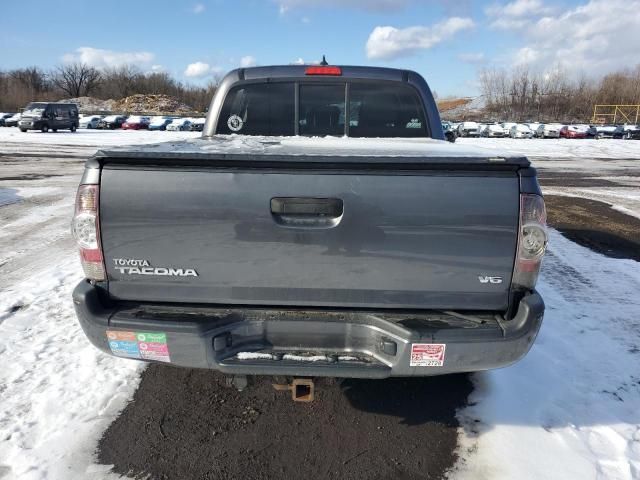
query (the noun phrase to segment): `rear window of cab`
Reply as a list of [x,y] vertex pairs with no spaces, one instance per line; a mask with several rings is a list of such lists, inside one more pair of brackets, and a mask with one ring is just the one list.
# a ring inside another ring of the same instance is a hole
[[[226,97],[219,117],[216,134],[233,134],[279,136],[299,135],[318,136],[387,137],[428,137],[424,107],[416,90],[409,85],[397,82],[361,82],[307,83],[281,82],[245,84],[232,87]],[[298,92],[296,103],[296,88]]]

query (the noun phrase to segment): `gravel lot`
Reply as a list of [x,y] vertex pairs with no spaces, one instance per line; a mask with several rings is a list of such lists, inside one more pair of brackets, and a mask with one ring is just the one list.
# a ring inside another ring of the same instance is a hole
[[[95,352],[79,338],[78,354],[98,372],[72,392],[77,396],[94,389],[99,400],[101,385],[122,382],[121,394],[116,402],[102,401],[100,409],[72,421],[96,422],[72,453],[62,449],[54,456],[38,448],[44,438],[52,438],[45,422],[38,421],[49,411],[28,406],[30,395],[45,391],[36,369],[30,371],[26,355],[21,387],[13,376],[0,377],[0,393],[23,392],[26,400],[0,406],[0,478],[20,478],[19,472],[42,472],[33,478],[74,478],[107,478],[110,471],[139,478],[166,479],[199,478],[370,478],[389,479],[440,478],[470,452],[459,450],[460,421],[456,411],[467,404],[475,383],[466,375],[423,379],[374,381],[319,381],[316,402],[297,405],[270,387],[270,379],[255,378],[243,393],[228,387],[219,373],[152,365],[144,370],[130,402],[140,371],[129,362]],[[60,310],[64,325],[75,325],[68,293],[81,275],[68,229],[75,191],[85,160],[99,145],[126,141],[145,142],[169,139],[161,133],[153,137],[147,132],[99,132],[71,134],[31,134],[33,142],[18,141],[0,128],[0,224],[11,226],[0,230],[0,333],[7,334],[14,313],[22,314],[37,303],[52,300],[42,308],[42,315]],[[634,154],[626,158],[533,157],[547,198],[550,224],[576,242],[611,257],[640,260],[640,219],[627,213],[640,212],[640,162]],[[36,284],[44,271],[61,270],[56,300],[49,295],[30,293],[27,299],[17,296],[17,286]],[[20,344],[0,346],[0,356],[19,353]],[[14,411],[23,411],[25,428],[15,428]],[[66,362],[58,350],[47,353],[57,363]],[[513,149],[519,141],[500,140]],[[36,359],[45,356],[45,350],[34,353]],[[12,306],[3,312],[1,305]]]

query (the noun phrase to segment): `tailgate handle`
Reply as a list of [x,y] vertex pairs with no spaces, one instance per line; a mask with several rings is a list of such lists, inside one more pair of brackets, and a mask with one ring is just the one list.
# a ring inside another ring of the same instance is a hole
[[270,205],[272,216],[278,225],[297,228],[331,228],[337,226],[342,217],[344,208],[343,200],[335,198],[288,197],[279,197],[271,199]]

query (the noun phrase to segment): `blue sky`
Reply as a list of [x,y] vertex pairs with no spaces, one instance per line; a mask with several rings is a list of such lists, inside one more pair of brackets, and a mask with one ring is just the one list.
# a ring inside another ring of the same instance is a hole
[[477,73],[480,68],[526,66],[539,72],[557,65],[573,74],[600,75],[617,68],[630,67],[640,62],[640,0],[522,0],[487,2],[467,0],[290,0],[106,1],[66,0],[62,2],[1,2],[0,7],[0,70],[36,64],[45,69],[64,62],[80,60],[101,67],[132,63],[144,71],[165,70],[187,83],[204,83],[214,76],[241,65],[288,64],[302,59],[306,62],[318,61],[324,53],[333,64],[365,64],[414,69],[423,75],[439,95],[472,95],[478,93]]

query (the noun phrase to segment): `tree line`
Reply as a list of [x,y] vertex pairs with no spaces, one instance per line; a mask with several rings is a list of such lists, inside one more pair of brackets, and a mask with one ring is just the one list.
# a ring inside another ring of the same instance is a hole
[[640,104],[640,64],[633,68],[611,73],[598,80],[590,79],[583,75],[572,77],[560,68],[544,73],[534,73],[525,65],[512,70],[496,69],[486,69],[480,72],[480,87],[486,99],[485,117],[497,120],[530,121],[590,122],[595,104]]
[[163,94],[173,96],[180,102],[192,107],[194,111],[205,112],[217,87],[217,79],[213,79],[205,86],[188,85],[178,81],[166,72],[156,72],[144,73],[136,67],[129,65],[113,68],[98,69],[82,63],[64,64],[48,71],[35,66],[0,72],[0,111],[13,112],[18,111],[31,101],[57,101],[62,99],[89,96],[104,100],[112,99],[117,100],[135,94]]

